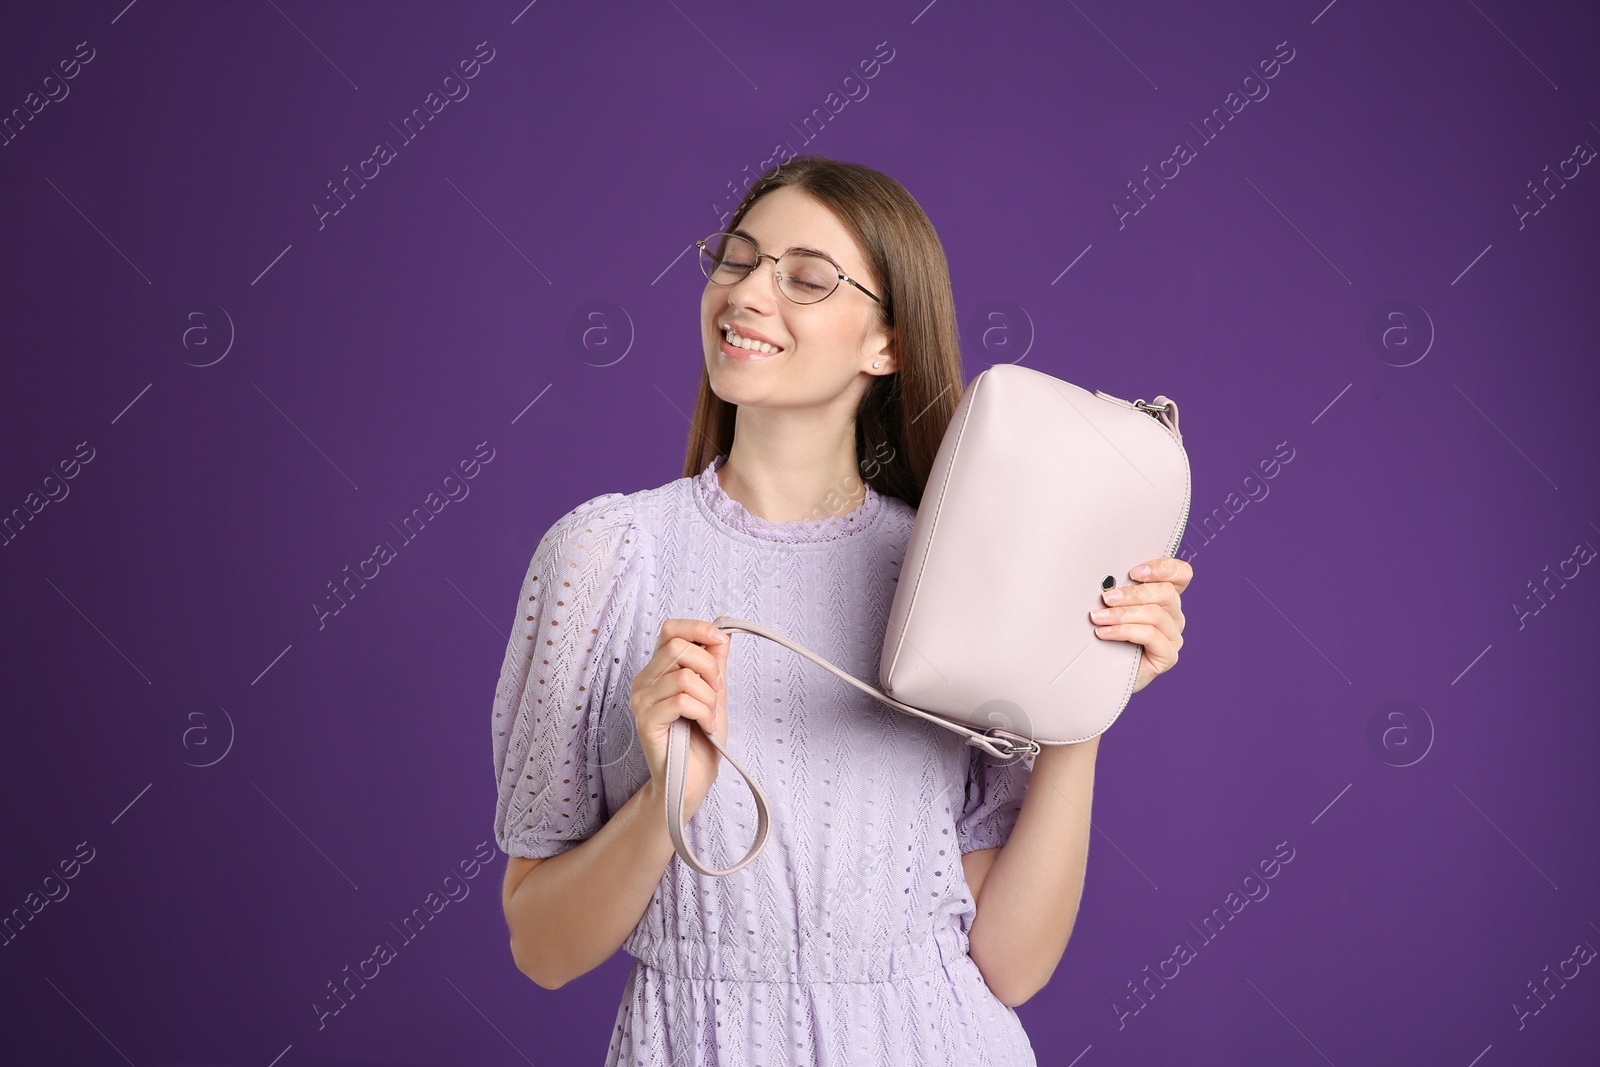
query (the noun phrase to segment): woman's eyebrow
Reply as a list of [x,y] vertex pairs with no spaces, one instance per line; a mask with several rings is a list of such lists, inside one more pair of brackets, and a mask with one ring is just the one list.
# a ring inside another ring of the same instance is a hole
[[[831,262],[836,262],[830,254],[821,250],[808,246],[791,246],[784,254],[795,251],[817,255],[827,259]],[[760,243],[749,232],[742,229],[730,231],[735,235],[743,237],[760,247]]]

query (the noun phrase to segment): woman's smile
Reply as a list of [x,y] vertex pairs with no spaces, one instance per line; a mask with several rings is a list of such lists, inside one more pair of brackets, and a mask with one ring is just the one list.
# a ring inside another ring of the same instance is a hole
[[722,331],[723,335],[719,348],[723,355],[732,360],[747,362],[757,362],[767,360],[786,351],[765,341],[742,335],[736,326],[725,326]]

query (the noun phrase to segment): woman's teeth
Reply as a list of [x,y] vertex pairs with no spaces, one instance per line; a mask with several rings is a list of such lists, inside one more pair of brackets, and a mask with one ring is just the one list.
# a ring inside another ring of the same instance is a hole
[[769,344],[740,336],[734,330],[730,329],[726,331],[726,340],[731,346],[765,354],[773,354],[783,350]]

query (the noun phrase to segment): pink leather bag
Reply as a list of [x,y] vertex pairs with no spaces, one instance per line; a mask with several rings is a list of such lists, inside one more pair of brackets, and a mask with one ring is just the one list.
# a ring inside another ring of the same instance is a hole
[[[1143,650],[1138,644],[1095,637],[1088,612],[1101,605],[1100,591],[1131,581],[1127,572],[1140,562],[1174,554],[1187,523],[1192,485],[1175,402],[1164,396],[1130,402],[1010,363],[983,370],[967,387],[940,444],[907,547],[882,647],[877,690],[758,622],[719,616],[715,625],[777,641],[890,707],[963,735],[967,742],[1001,759],[1039,753],[1041,745],[1075,744],[1099,735],[1116,720],[1130,698]],[[680,718],[670,728],[666,767],[666,819],[673,846],[686,864],[703,875],[722,876],[741,870],[763,850],[770,829],[767,802],[756,782],[713,736],[712,744],[744,778],[756,801],[758,829],[746,857],[723,871],[702,865],[684,841],[684,787],[692,719]]]

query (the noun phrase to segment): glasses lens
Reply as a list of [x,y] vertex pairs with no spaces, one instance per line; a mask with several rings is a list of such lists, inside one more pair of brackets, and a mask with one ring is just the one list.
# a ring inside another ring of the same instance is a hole
[[[828,260],[807,253],[793,252],[782,257],[776,267],[780,286],[785,296],[796,303],[807,304],[822,300],[836,289],[840,281],[837,267]],[[752,241],[738,235],[718,233],[704,239],[700,260],[702,271],[709,280],[720,285],[733,285],[748,275],[758,262],[757,248]]]
[[838,269],[829,261],[813,255],[802,253],[790,253],[781,258],[777,266],[781,286],[788,297],[798,303],[814,303],[828,296],[839,284]]
[[755,246],[749,241],[736,235],[718,233],[705,239],[700,259],[703,272],[711,281],[724,285],[731,285],[745,276],[757,262]]

